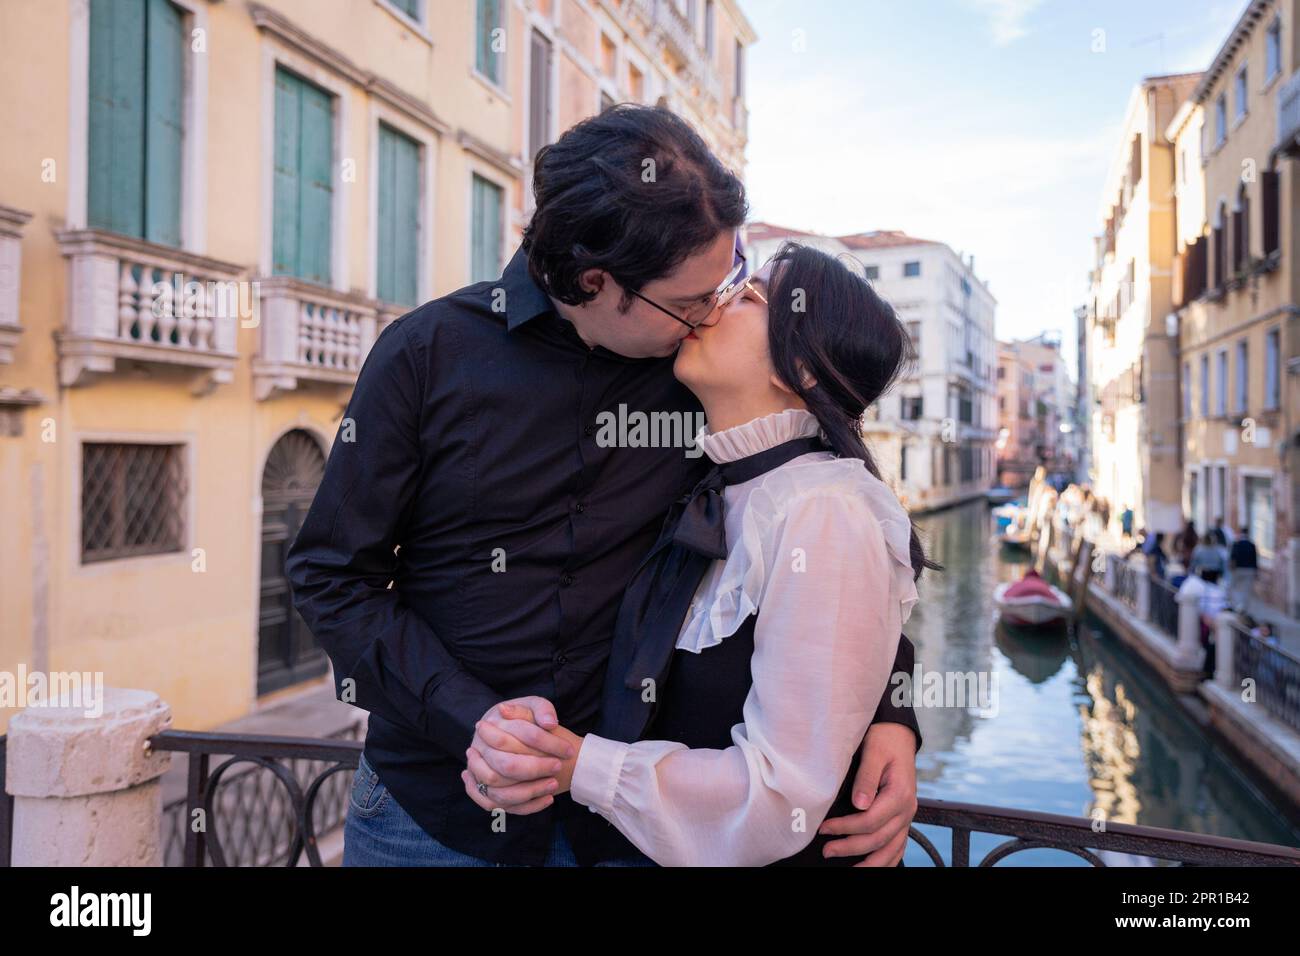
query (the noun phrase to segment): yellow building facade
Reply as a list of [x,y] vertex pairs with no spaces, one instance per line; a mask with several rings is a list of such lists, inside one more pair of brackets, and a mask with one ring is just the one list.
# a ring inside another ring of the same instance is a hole
[[1104,189],[1101,208],[1102,234],[1098,237],[1088,305],[1086,352],[1091,403],[1089,477],[1095,494],[1109,501],[1113,516],[1129,505],[1134,509],[1134,526],[1171,533],[1181,527],[1179,448],[1175,379],[1178,349],[1177,335],[1169,332],[1174,254],[1174,152],[1166,133],[1168,125],[1197,82],[1199,73],[1145,78],[1131,93],[1121,136]]
[[[292,609],[282,571],[283,554],[309,504],[366,350],[386,323],[423,301],[500,271],[529,215],[530,160],[537,148],[612,101],[662,102],[690,119],[725,161],[742,171],[747,126],[743,53],[755,35],[732,0],[8,0],[0,12],[0,327],[0,672],[103,672],[106,685],[149,688],[170,703],[177,726],[202,730],[245,715],[285,696],[327,682],[328,664]],[[18,708],[0,699],[0,733]]]
[[1296,309],[1298,255],[1296,138],[1300,130],[1300,86],[1296,77],[1300,4],[1293,0],[1260,0],[1249,5],[1170,127],[1178,161],[1177,291],[1180,361],[1180,420],[1184,436],[1182,499],[1184,511],[1202,532],[1220,518],[1234,534],[1245,525],[1260,554],[1255,597],[1291,615],[1300,614],[1297,553],[1300,537],[1293,476],[1299,462],[1296,441],[1298,399],[1293,364],[1300,351],[1300,310]]

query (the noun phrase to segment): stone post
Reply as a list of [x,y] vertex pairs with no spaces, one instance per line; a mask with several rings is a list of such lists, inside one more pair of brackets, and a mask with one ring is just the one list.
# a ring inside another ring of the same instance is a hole
[[1175,658],[1178,667],[1194,671],[1204,666],[1205,650],[1200,641],[1200,589],[1184,587],[1179,589],[1176,599],[1179,607],[1178,622],[1178,637]]
[[1233,662],[1234,656],[1234,642],[1238,638],[1233,625],[1238,621],[1237,615],[1229,611],[1223,611],[1216,618],[1216,654],[1214,679],[1220,687],[1233,694],[1240,694],[1241,688],[1235,678]]
[[12,866],[162,866],[160,776],[168,769],[171,754],[145,750],[146,739],[170,726],[170,708],[151,691],[105,688],[96,713],[83,706],[31,706],[10,719],[7,732],[6,789],[14,798]]

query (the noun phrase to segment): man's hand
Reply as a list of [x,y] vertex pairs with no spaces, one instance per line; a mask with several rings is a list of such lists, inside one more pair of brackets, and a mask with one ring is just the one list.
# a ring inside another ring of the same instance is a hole
[[917,808],[915,760],[916,738],[911,729],[898,723],[880,722],[870,726],[864,740],[860,765],[853,784],[853,802],[859,813],[827,819],[818,830],[820,834],[843,835],[843,839],[829,841],[823,849],[824,856],[866,856],[854,866],[896,866],[903,856],[911,822]]
[[[529,814],[549,806],[559,785],[556,775],[565,767],[563,761],[576,758],[576,750],[567,739],[552,731],[559,726],[553,705],[542,697],[525,697],[503,702],[492,707],[476,725],[475,735],[466,753],[468,768],[462,775],[467,794],[480,806],[489,811],[500,808],[514,814]],[[477,783],[487,784],[487,794],[479,791]]]

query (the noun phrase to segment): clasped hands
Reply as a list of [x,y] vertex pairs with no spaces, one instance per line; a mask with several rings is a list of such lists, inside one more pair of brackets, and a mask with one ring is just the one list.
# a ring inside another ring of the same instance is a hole
[[488,811],[500,809],[513,814],[532,814],[550,806],[556,794],[569,789],[582,738],[560,726],[553,705],[546,698],[531,696],[505,701],[490,708],[476,724],[473,739],[466,753],[468,768],[462,774],[467,793],[476,804]]
[[[551,701],[531,695],[506,701],[492,707],[477,723],[471,745],[466,752],[468,770],[461,772],[468,797],[485,810],[524,815],[535,813],[553,804],[555,795],[569,790],[583,738],[560,725]],[[910,728],[894,722],[872,723],[863,742],[859,768],[854,780],[853,803],[859,812],[824,820],[817,833],[841,837],[825,844],[823,855],[862,857],[854,866],[896,866],[902,857],[916,808],[915,738]]]

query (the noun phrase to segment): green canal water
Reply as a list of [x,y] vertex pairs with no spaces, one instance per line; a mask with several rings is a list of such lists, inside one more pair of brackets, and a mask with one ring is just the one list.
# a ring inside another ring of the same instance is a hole
[[[998,626],[991,594],[1000,582],[1018,579],[1030,559],[1004,554],[996,538],[996,521],[986,503],[978,501],[916,519],[928,552],[947,569],[925,573],[919,585],[920,599],[904,631],[915,645],[924,693],[926,672],[973,674],[985,692],[973,700],[917,708],[925,745],[918,756],[918,794],[925,797],[1079,816],[1300,847],[1300,831],[1185,714],[1163,684],[1111,633],[1094,620],[1055,634],[1011,633]],[[998,865],[1087,865],[1083,860],[1062,851],[1029,849]],[[1007,838],[975,833],[971,846],[972,862]],[[950,840],[946,829],[917,825],[948,860]],[[921,848],[909,842],[906,866],[931,865]],[[1108,863],[1140,865],[1148,861],[1119,854],[1104,854]]]

